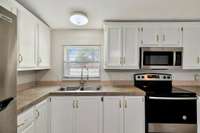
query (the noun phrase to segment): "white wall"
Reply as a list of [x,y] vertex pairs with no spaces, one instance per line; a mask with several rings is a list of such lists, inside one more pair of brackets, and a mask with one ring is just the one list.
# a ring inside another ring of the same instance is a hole
[[[58,80],[62,79],[63,65],[63,45],[77,45],[100,44],[103,51],[103,30],[54,30],[52,33],[52,69],[48,71],[43,71],[37,72],[37,80],[45,81]],[[129,80],[132,78],[132,74],[138,72],[163,72],[170,73],[174,74],[174,78],[177,80],[193,80],[196,73],[200,72],[200,71],[182,71],[184,70],[176,71],[127,71],[104,71],[103,66],[101,69],[101,79],[104,80]],[[103,60],[103,56],[102,54],[102,58]]]
[[36,81],[36,75],[34,71],[26,71],[24,72],[18,72],[17,78],[17,82],[18,86],[19,84],[23,84],[32,82]]

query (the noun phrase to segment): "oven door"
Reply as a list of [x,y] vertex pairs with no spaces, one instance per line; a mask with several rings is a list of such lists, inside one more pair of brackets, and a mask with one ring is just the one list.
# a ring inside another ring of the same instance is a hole
[[182,55],[181,48],[150,48],[144,47],[140,49],[141,55],[140,64],[142,69],[174,69],[181,68],[182,62]]
[[147,129],[149,133],[196,133],[197,131],[197,114],[196,97],[147,97],[146,100],[146,119],[148,128]]

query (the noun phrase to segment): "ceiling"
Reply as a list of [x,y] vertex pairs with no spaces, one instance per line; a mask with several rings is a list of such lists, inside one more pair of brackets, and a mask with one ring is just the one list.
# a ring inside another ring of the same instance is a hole
[[[103,22],[105,20],[110,20],[114,19],[121,20],[125,20],[148,19],[200,19],[200,0],[16,0],[19,2],[35,14],[41,18],[54,29],[72,29],[76,28],[81,29],[98,29],[102,28]],[[69,22],[69,15],[74,11],[82,11],[86,12],[89,18],[89,23],[85,26],[81,27],[77,27],[73,25]]]

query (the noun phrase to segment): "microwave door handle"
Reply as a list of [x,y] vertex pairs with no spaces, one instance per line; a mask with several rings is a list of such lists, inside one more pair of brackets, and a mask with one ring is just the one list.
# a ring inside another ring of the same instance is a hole
[[197,100],[197,97],[149,97],[149,99],[158,100]]
[[176,51],[174,51],[173,56],[173,66],[176,66]]

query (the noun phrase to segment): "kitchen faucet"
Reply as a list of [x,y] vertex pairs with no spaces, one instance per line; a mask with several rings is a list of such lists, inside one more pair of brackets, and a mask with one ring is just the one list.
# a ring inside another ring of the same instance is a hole
[[84,78],[84,74],[83,73],[84,67],[82,67],[81,70],[81,74],[80,85],[80,89],[84,89],[85,84],[89,79],[89,74],[88,67],[85,67],[87,72],[87,77],[85,81]]

